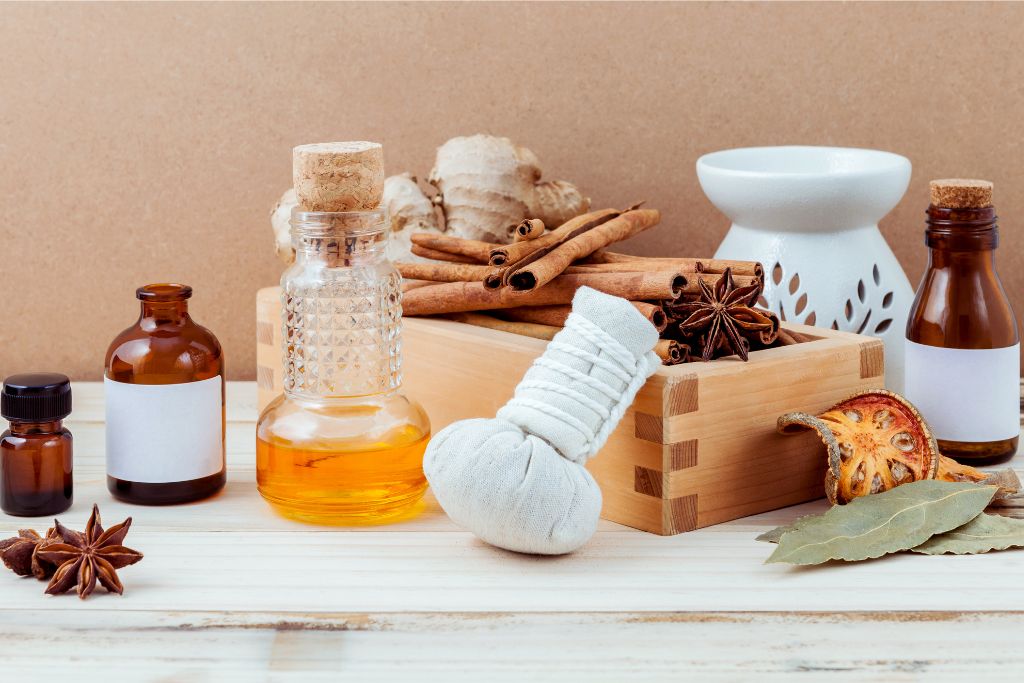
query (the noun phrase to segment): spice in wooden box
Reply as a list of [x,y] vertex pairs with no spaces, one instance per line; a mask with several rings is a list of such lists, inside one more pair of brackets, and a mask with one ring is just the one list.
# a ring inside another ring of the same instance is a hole
[[933,429],[941,452],[961,461],[982,464],[1004,461],[1016,452],[1020,430],[1019,405],[1020,347],[1016,321],[995,267],[998,231],[990,181],[956,179],[931,181],[931,203],[927,211],[926,243],[929,248],[929,262],[910,314],[906,334],[906,397],[921,410]]
[[139,320],[115,338],[107,351],[105,367],[107,482],[110,493],[123,501],[142,504],[172,504],[202,499],[219,491],[225,482],[223,351],[214,334],[195,322],[188,313],[188,302],[193,289],[183,284],[150,284],[135,291],[142,303]]
[[73,444],[72,433],[62,425],[62,420],[71,413],[72,401],[70,381],[65,375],[56,373],[28,373],[7,377],[0,398],[0,414],[10,422],[10,428],[0,436],[0,508],[6,514],[20,516],[40,516],[56,514],[69,508],[73,498],[72,464]]

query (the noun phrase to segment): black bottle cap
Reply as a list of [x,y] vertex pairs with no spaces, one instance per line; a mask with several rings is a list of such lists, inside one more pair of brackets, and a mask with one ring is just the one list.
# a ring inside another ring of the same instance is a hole
[[70,381],[67,376],[57,373],[27,373],[9,376],[4,382],[0,402],[0,415],[9,420],[46,421],[63,419],[71,413],[72,401]]

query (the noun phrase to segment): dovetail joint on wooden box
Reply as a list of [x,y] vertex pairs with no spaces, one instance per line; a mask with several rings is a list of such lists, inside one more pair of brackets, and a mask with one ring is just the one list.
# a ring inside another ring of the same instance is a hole
[[665,417],[669,417],[698,411],[698,389],[699,381],[696,374],[689,374],[678,377],[670,377],[666,379],[666,385],[664,391],[664,398],[663,413]]
[[661,527],[659,532],[663,535],[670,535],[693,530],[697,528],[697,514],[698,496],[694,494],[669,498],[664,498],[669,486],[669,473],[640,466],[634,466],[634,490],[638,493],[658,499],[661,507]]

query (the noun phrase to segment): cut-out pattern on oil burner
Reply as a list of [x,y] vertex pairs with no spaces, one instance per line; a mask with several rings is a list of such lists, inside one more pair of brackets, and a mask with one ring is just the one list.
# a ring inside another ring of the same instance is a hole
[[[870,278],[862,278],[858,280],[855,290],[838,311],[828,311],[828,306],[822,306],[822,319],[827,321],[831,318],[831,329],[883,336],[892,326],[893,320],[890,310],[894,299],[894,292],[882,282],[881,274],[877,265],[873,265]],[[770,279],[766,284],[765,293],[757,302],[762,306],[777,313],[782,320],[815,326],[819,313],[811,304],[811,293],[802,290],[799,272],[788,273],[782,263],[776,262],[772,268]]]

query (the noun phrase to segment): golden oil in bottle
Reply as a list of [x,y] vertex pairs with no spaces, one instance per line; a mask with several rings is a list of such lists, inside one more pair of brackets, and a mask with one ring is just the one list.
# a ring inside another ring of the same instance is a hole
[[[391,396],[386,402],[413,409],[407,416],[414,418],[380,426],[381,418],[395,413],[394,406],[324,406],[296,411],[294,402],[285,402],[280,398],[268,407],[264,424],[274,426],[257,433],[257,462],[258,484],[261,495],[284,516],[306,522],[332,524],[372,524],[396,521],[416,514],[427,485],[422,468],[423,453],[430,438],[425,416],[412,405],[402,406],[402,396]],[[369,432],[345,437],[338,432],[351,430],[360,423],[370,427]],[[368,423],[379,422],[376,429]]]

